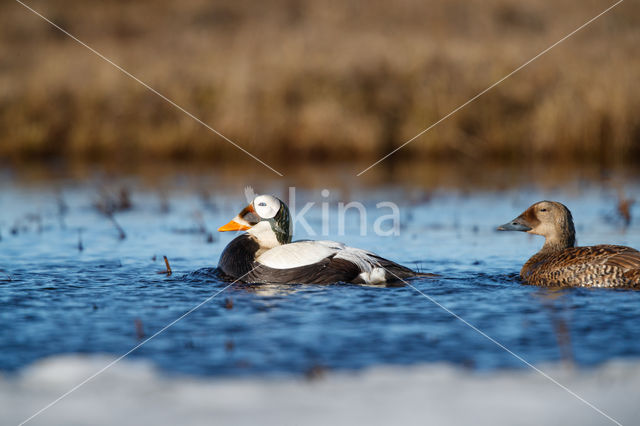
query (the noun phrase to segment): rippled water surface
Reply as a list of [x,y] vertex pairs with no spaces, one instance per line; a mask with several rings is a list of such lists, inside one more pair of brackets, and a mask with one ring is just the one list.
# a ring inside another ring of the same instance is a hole
[[[532,364],[565,360],[587,367],[615,358],[640,356],[640,292],[628,290],[582,289],[549,290],[520,285],[517,274],[522,263],[542,245],[542,239],[519,233],[496,233],[494,228],[516,216],[531,203],[544,198],[562,201],[573,211],[580,245],[608,242],[640,247],[640,219],[636,210],[631,226],[625,230],[616,215],[617,191],[604,184],[588,182],[544,189],[522,186],[506,189],[421,189],[419,185],[350,186],[349,191],[331,187],[327,198],[316,188],[297,188],[298,211],[307,202],[316,201],[306,217],[313,230],[321,232],[323,201],[329,211],[329,236],[311,236],[299,225],[295,237],[339,240],[440,276],[436,278],[419,278],[410,282],[428,298],[409,287],[372,287],[353,285],[233,285],[133,352],[129,357],[149,359],[165,371],[200,375],[297,374],[326,369],[356,369],[379,364],[408,364],[445,361],[483,370],[505,367],[524,368],[523,363],[458,318],[462,318]],[[33,183],[7,177],[0,186],[0,371],[11,372],[49,355],[65,353],[94,353],[123,354],[228,285],[214,273],[220,252],[235,235],[215,232],[246,204],[241,188],[245,184],[286,197],[286,186],[245,181],[224,190],[214,176],[204,185],[147,186],[134,178],[103,182],[58,180]],[[379,201],[393,201],[401,208],[400,236],[382,237],[372,232],[375,219],[390,212],[376,207]],[[361,201],[367,206],[367,235],[361,235],[355,210],[346,218],[346,235],[338,235],[337,202]],[[117,201],[122,187],[130,191],[132,207],[114,214],[126,237],[121,239],[114,224],[94,206],[110,198]],[[623,182],[628,195],[640,198],[638,180]],[[164,274],[163,254],[170,260],[173,275]]]

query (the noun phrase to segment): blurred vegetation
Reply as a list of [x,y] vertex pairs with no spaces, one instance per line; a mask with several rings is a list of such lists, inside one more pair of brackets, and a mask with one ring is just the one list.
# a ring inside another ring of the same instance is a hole
[[[519,1],[515,0],[420,0],[238,1],[186,0],[127,1],[33,0],[27,3],[251,152],[268,161],[299,159],[378,159],[609,6],[613,2],[598,0]],[[0,4],[0,158],[238,158],[242,153],[15,2],[9,1]],[[639,3],[627,1],[402,150],[404,156],[489,158],[506,160],[538,158],[611,159],[636,158],[640,152],[640,56]]]

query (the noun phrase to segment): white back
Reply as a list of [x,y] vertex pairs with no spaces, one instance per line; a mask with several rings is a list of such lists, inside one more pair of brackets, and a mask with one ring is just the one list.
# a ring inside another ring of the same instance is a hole
[[357,265],[361,271],[366,272],[371,271],[373,267],[378,266],[378,262],[374,258],[370,257],[372,253],[359,249],[346,246],[342,243],[331,241],[300,241],[289,244],[277,246],[271,249],[266,251],[257,257],[256,261],[271,268],[278,269],[286,269],[300,267],[317,263],[328,257],[335,255],[335,257],[349,261]]

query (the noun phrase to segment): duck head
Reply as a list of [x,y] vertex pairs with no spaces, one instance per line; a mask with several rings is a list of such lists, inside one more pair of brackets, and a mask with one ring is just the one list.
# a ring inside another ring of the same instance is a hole
[[245,231],[264,248],[271,248],[283,244],[287,244],[291,242],[292,233],[290,215],[289,210],[286,204],[277,198],[270,195],[259,195],[235,217],[228,223],[217,230],[220,231]]
[[497,230],[502,231],[520,231],[543,236],[545,237],[545,244],[543,249],[562,249],[575,246],[575,232],[574,225],[571,213],[568,208],[559,202],[547,201],[541,201],[534,204],[524,211],[521,215],[509,222],[498,227]]

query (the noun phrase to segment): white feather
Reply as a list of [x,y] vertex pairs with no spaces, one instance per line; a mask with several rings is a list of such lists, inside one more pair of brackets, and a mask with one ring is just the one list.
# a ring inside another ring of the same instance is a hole
[[384,268],[377,267],[368,272],[363,272],[359,275],[363,281],[368,284],[381,284],[386,282],[386,274]]
[[252,204],[256,212],[261,218],[265,219],[269,219],[274,217],[278,212],[280,208],[280,201],[276,198],[272,196],[268,195],[260,195],[254,199]]
[[265,221],[262,221],[257,224],[249,229],[247,232],[254,237],[259,244],[262,249],[271,249],[275,247],[281,247],[280,243],[277,239],[276,235],[273,230],[270,223]]
[[371,256],[373,253],[361,249],[345,246],[343,250],[339,251],[334,258],[343,259],[351,262],[358,266],[359,269],[364,272],[370,272],[374,267],[379,265],[377,261],[373,258]]
[[367,283],[372,279],[379,279],[379,272],[376,272],[375,277],[371,274],[379,265],[377,261],[371,257],[372,253],[364,250],[346,246],[342,243],[331,241],[301,241],[278,246],[264,252],[256,260],[260,263],[273,269],[286,269],[299,267],[309,265],[320,262],[324,259],[335,255],[335,259],[343,259],[353,263],[363,272],[367,274],[367,278],[362,277]]
[[257,196],[257,194],[256,194],[251,186],[246,186],[244,189],[244,194],[248,204],[252,203],[252,202]]
[[271,268],[280,269],[286,269],[304,266],[320,262],[323,259],[333,255],[342,247],[322,244],[326,242],[320,241],[302,241],[289,244],[280,245],[266,251],[259,256],[256,261]]

